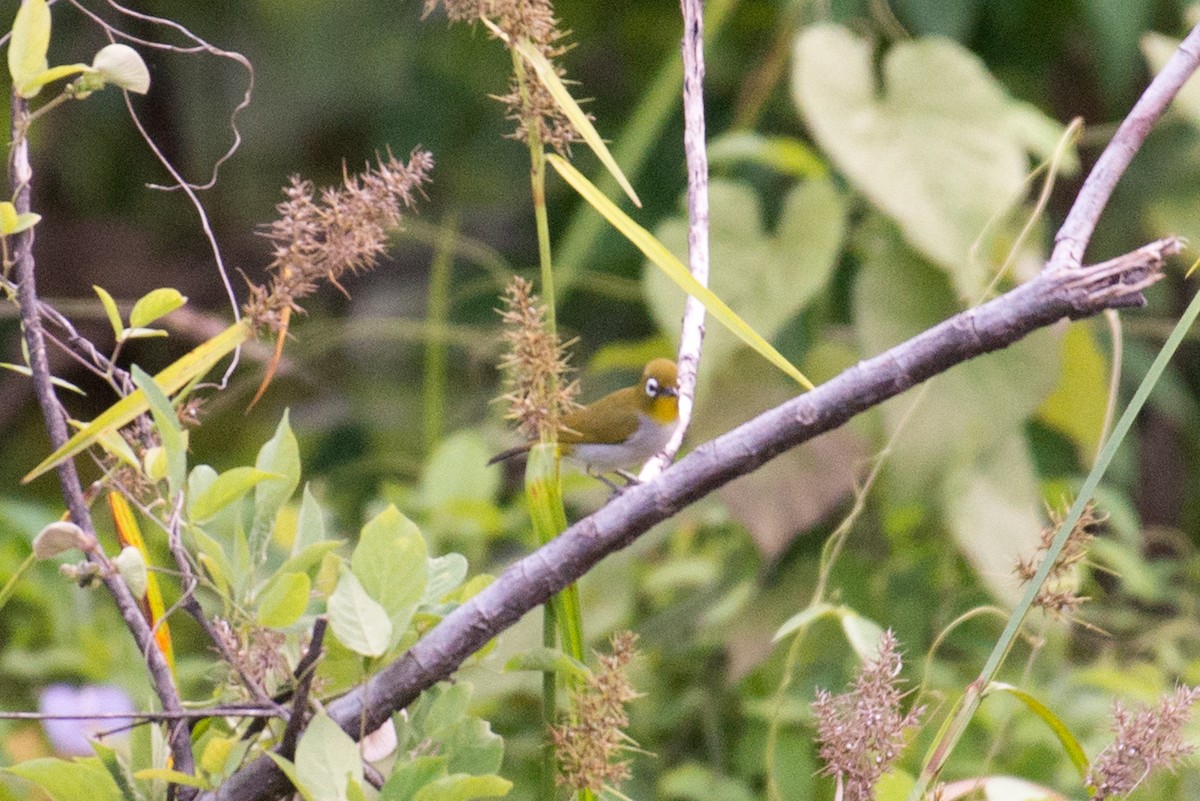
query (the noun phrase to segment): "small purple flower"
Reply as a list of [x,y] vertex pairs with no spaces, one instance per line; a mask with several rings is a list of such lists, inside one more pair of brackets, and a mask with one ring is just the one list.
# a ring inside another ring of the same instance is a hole
[[46,734],[57,753],[66,756],[85,756],[94,753],[88,741],[99,733],[128,726],[132,723],[132,719],[107,717],[87,719],[87,715],[131,714],[136,711],[132,700],[125,691],[118,687],[109,685],[85,685],[80,687],[59,683],[48,686],[39,697],[39,713],[46,715],[81,715],[79,719],[48,719],[41,721]]

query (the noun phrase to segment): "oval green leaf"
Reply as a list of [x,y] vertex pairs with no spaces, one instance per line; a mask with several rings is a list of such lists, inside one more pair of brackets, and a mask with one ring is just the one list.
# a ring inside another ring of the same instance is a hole
[[311,582],[308,575],[302,572],[287,572],[276,575],[267,585],[258,599],[257,618],[260,625],[270,628],[284,628],[296,622],[304,612],[308,604],[311,587]]
[[189,508],[189,515],[194,522],[203,522],[211,518],[247,493],[251,489],[264,480],[276,478],[277,474],[246,466],[233,468],[223,473],[209,486],[193,500]]
[[330,597],[327,606],[331,627],[338,640],[356,653],[372,657],[380,656],[386,651],[391,641],[393,630],[388,614],[380,604],[369,596],[350,569],[343,564],[337,585]]
[[151,291],[138,300],[131,311],[129,319],[130,327],[141,328],[175,310],[181,307],[187,302],[187,298],[174,288],[159,288]]
[[48,68],[47,54],[51,30],[51,13],[47,0],[25,0],[20,6],[14,19],[8,53],[8,63],[10,74],[20,96],[28,99],[36,95],[40,89],[40,85],[31,85],[38,76]]

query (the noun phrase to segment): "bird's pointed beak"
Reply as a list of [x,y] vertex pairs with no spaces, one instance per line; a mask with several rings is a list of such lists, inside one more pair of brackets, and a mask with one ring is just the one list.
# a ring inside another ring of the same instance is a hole
[[662,387],[659,391],[659,396],[672,397],[678,397],[678,389],[675,387]]

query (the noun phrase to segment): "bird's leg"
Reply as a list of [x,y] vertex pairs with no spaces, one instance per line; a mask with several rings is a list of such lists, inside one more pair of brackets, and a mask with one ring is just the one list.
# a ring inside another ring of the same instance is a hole
[[636,476],[625,470],[619,469],[614,472],[626,482],[626,488],[640,484],[642,482]]
[[621,493],[624,488],[617,485],[611,481],[600,472],[595,472],[589,464],[586,470],[588,475],[602,482],[609,487],[614,496]]

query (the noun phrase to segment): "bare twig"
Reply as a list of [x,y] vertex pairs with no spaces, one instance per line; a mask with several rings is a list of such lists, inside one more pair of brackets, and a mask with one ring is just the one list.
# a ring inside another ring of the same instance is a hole
[[[705,69],[703,52],[704,24],[702,0],[681,0],[684,29],[682,48],[684,71],[683,99],[685,123],[684,141],[688,173],[688,209],[689,223],[688,246],[690,272],[703,285],[708,286],[710,264],[708,171],[703,90]],[[639,475],[639,480],[647,481],[660,474],[673,460],[681,445],[691,420],[699,364],[705,330],[705,307],[689,294],[685,303],[677,361],[679,372],[679,424],[665,449],[646,464]]]
[[1200,24],[1187,36],[1165,66],[1146,89],[1124,120],[1090,172],[1077,198],[1055,238],[1055,248],[1046,266],[1047,270],[1081,265],[1088,245],[1100,217],[1116,185],[1154,125],[1200,62]]
[[[67,426],[53,389],[35,281],[35,265],[32,250],[34,238],[32,228],[12,237],[11,247],[19,285],[18,299],[35,392],[53,447],[58,448],[68,440]],[[104,567],[103,581],[114,599],[146,662],[152,683],[165,712],[174,713],[182,711],[180,699],[169,667],[136,601],[121,577],[112,571],[102,550],[98,548],[88,553],[88,558]],[[24,131],[29,111],[27,102],[12,90],[12,146],[10,151],[9,178],[17,214],[30,212],[32,169],[29,159],[29,146]],[[74,462],[66,459],[56,467],[66,504],[73,522],[94,537],[94,528]],[[180,719],[168,726],[168,737],[176,769],[188,773],[195,771],[188,728]],[[196,793],[187,787],[179,791],[182,798],[191,798]]]
[[284,732],[279,749],[280,754],[289,759],[293,758],[303,723],[307,718],[306,713],[308,701],[317,662],[322,653],[323,639],[327,625],[327,618],[321,616],[315,621],[309,646],[293,673],[298,681],[295,692],[291,715]]
[[223,705],[201,709],[183,709],[172,712],[60,713],[20,712],[0,711],[0,720],[25,720],[34,721],[57,720],[132,720],[146,722],[163,722],[199,720],[217,717],[277,717],[279,713],[275,708],[240,705]]

